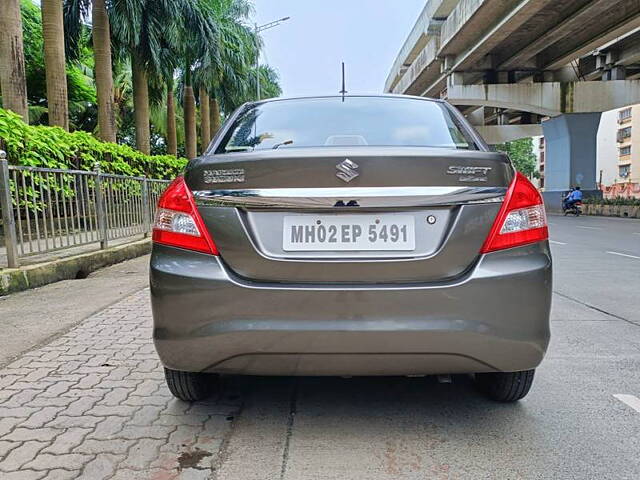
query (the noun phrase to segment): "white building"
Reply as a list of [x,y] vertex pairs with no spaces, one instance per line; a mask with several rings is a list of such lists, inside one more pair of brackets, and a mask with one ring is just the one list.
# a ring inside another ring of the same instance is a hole
[[602,186],[608,186],[620,180],[618,174],[618,145],[617,141],[618,123],[618,110],[612,110],[602,114],[597,140],[597,169],[599,174],[602,173]]

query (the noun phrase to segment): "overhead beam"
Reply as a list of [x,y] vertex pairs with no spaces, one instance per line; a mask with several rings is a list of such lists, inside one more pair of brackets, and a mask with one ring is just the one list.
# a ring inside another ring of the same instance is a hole
[[489,53],[495,47],[516,31],[531,18],[537,13],[544,9],[548,5],[553,3],[558,0],[527,0],[523,1],[506,14],[502,20],[492,28],[469,49],[457,55],[455,64],[452,70],[463,70],[472,67],[477,63],[482,61],[483,57]]
[[433,36],[397,84],[392,90],[395,93],[419,94],[423,85],[428,83],[432,77],[440,73],[440,60],[437,59],[437,54],[439,47],[439,39]]
[[551,70],[558,69],[568,64],[572,61],[589,53],[606,43],[612,41],[633,29],[640,28],[640,13],[631,18],[626,22],[611,28],[594,37],[588,42],[556,58],[541,65],[541,68]]
[[618,51],[616,62],[615,60],[614,65],[619,65],[626,66],[640,63],[640,42],[633,47],[627,48],[619,52]]
[[[436,97],[447,96],[453,99],[452,93],[458,88],[477,83],[515,83],[540,81],[573,82],[577,75],[566,76],[562,72],[571,62],[603,46],[617,54],[616,61],[627,67],[627,72],[637,73],[633,67],[640,62],[640,50],[636,50],[633,42],[622,43],[621,38],[626,38],[630,32],[640,29],[640,8],[635,8],[633,3],[640,0],[589,0],[579,7],[573,8],[569,18],[564,19],[568,8],[558,9],[557,0],[516,0],[496,3],[492,0],[459,0],[458,4],[443,26],[441,38],[445,45],[440,45],[436,36],[422,49],[409,69],[394,82],[393,92]],[[555,114],[559,111],[568,111],[574,99],[564,95],[563,106],[525,110],[544,115]],[[528,32],[531,42],[525,45],[525,37],[516,35],[532,20],[536,20],[535,32]],[[562,17],[550,20],[549,24],[560,23],[546,28],[539,19],[548,17],[550,12],[562,13]],[[599,80],[602,74],[598,74],[590,63],[588,80]],[[509,73],[509,80],[503,80],[495,74],[503,73]],[[515,36],[511,48],[519,50],[508,52],[511,34]],[[608,42],[621,44],[619,52]],[[607,78],[626,78],[618,75],[608,75]],[[452,79],[459,74],[465,74],[463,79]],[[536,33],[545,28],[546,32],[540,36]],[[485,103],[471,105],[495,106]],[[495,107],[504,107],[498,102]]]
[[[558,0],[525,0],[508,12],[502,20],[480,39],[475,42],[472,47],[467,50],[456,57],[450,68],[451,71],[463,70],[469,68],[482,61],[487,54],[497,45],[519,28],[530,18],[549,4]],[[424,96],[437,96],[437,93],[444,89],[448,72],[445,72],[420,93]]]
[[402,69],[410,66],[432,37],[440,37],[440,27],[446,18],[457,4],[458,0],[427,0],[423,9],[398,54],[385,83],[385,91],[391,91],[401,79],[403,75]]
[[532,58],[549,46],[565,37],[591,17],[599,14],[611,8],[611,0],[593,0],[592,2],[582,7],[571,16],[560,23],[554,26],[524,48],[500,64],[499,68],[503,69],[516,68]]
[[454,105],[471,105],[500,108],[506,108],[524,112],[530,112],[545,116],[555,117],[565,113],[583,113],[602,112],[640,103],[640,80],[615,80],[606,82],[592,81],[562,83],[558,82],[519,84],[471,85],[460,85],[449,87],[447,94],[447,100]]
[[618,67],[625,67],[630,71],[634,70],[634,66],[640,65],[640,35],[637,39],[637,44],[633,45],[626,43],[624,48],[618,50],[615,44],[611,46],[606,50],[601,50],[598,54],[588,55],[580,59],[579,66],[581,73],[586,80],[593,80],[600,79],[605,72]]

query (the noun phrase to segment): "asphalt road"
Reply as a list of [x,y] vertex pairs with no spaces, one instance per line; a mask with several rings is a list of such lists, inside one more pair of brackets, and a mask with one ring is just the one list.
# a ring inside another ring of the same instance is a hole
[[640,220],[600,217],[572,217],[550,216],[549,220],[554,261],[554,291],[558,294],[603,311],[607,313],[638,324],[640,317]]
[[[538,372],[531,392],[521,403],[505,405],[490,402],[476,392],[469,378],[457,375],[451,383],[439,383],[433,378],[228,378],[224,396],[191,406],[169,397],[150,339],[150,312],[145,290],[119,301],[124,286],[140,290],[146,259],[121,264],[101,287],[114,291],[100,293],[95,281],[75,280],[61,286],[49,286],[0,301],[0,321],[10,309],[22,315],[12,317],[26,331],[36,331],[40,321],[52,335],[54,321],[42,321],[51,311],[62,319],[62,311],[94,311],[99,302],[112,304],[69,330],[78,320],[60,320],[62,330],[70,331],[53,341],[39,339],[40,345],[0,371],[0,403],[0,473],[1,478],[75,478],[78,471],[87,478],[257,480],[590,479],[640,479],[640,221],[589,217],[551,217],[550,223],[555,269],[551,347]],[[13,331],[5,326],[0,331],[0,340]],[[38,421],[45,429],[33,430]]]
[[635,409],[613,395],[632,403],[640,397],[640,221],[608,218],[550,216],[550,226],[555,267],[552,319],[552,341],[548,355],[539,369],[530,395],[517,404],[505,405],[488,402],[475,391],[468,377],[454,377],[451,384],[438,383],[435,379],[408,378],[392,379],[369,378],[347,379],[306,378],[294,379],[237,379],[231,382],[240,392],[244,404],[225,443],[216,480],[284,479],[291,480],[332,479],[576,479],[640,479],[640,399]]

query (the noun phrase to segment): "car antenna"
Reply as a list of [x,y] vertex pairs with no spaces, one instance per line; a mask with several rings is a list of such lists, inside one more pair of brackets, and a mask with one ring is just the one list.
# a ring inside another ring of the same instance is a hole
[[344,97],[346,93],[349,93],[346,91],[345,74],[345,65],[343,61],[342,63],[342,89],[339,93],[343,94],[342,95],[342,100],[344,103]]

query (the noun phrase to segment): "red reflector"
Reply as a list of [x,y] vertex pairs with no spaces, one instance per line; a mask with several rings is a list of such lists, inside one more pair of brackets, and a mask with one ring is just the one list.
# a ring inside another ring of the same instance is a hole
[[153,239],[154,243],[162,244],[215,255],[219,254],[217,248],[203,222],[196,207],[192,194],[185,182],[183,177],[178,177],[171,183],[160,197],[153,227]]
[[525,176],[518,172],[508,190],[501,208],[495,220],[491,230],[480,252],[487,253],[494,251],[547,240],[548,236],[547,220],[542,197],[535,187]]

